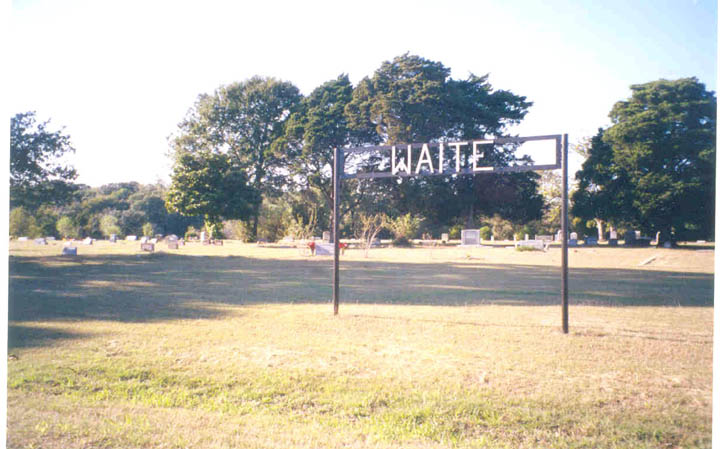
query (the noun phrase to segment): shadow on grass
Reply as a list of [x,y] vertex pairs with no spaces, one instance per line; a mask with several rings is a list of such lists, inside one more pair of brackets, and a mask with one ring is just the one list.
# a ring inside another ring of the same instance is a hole
[[[74,259],[58,257],[10,257],[9,319],[13,322],[88,319],[136,322],[220,317],[227,309],[212,306],[271,303],[328,303],[332,297],[331,274],[332,261],[327,259],[293,260],[252,259],[238,256],[218,257],[200,257],[164,254],[153,254],[140,257],[121,255],[90,256]],[[341,265],[341,302],[428,305],[472,305],[477,304],[546,305],[559,304],[560,267],[457,263],[411,264],[365,261],[343,261]],[[713,274],[611,269],[571,269],[569,280],[570,303],[615,306],[654,306],[663,305],[708,307],[713,305]]]
[[23,325],[13,324],[8,325],[8,350],[20,348],[39,347],[46,346],[56,341],[62,340],[79,339],[89,336],[83,333],[75,333],[62,330],[54,329],[41,328]]

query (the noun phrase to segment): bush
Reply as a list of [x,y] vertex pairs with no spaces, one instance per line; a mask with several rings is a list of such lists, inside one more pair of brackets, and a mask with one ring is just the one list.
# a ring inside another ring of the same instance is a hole
[[232,239],[239,240],[243,242],[249,242],[251,239],[251,230],[249,225],[247,222],[240,220],[228,220],[223,222],[222,232],[227,238]]
[[9,217],[9,232],[11,236],[26,236],[31,238],[40,236],[41,229],[38,226],[35,217],[29,213],[22,207],[18,207],[11,211]]
[[396,247],[410,247],[412,246],[412,242],[406,237],[404,236],[400,236],[402,237],[398,237],[393,240],[392,245]]
[[410,213],[398,217],[390,221],[389,225],[397,240],[403,237],[407,240],[415,237],[422,221],[421,217],[414,217]]
[[452,239],[456,240],[461,238],[461,232],[463,228],[463,225],[459,224],[457,224],[449,228],[449,230],[448,235],[450,239]]
[[192,226],[189,226],[184,236],[185,240],[189,240],[193,238],[199,238],[199,231]]
[[153,224],[148,222],[149,223],[145,223],[142,227],[143,236],[148,237],[153,237],[154,233],[154,228]]
[[112,215],[104,215],[100,220],[100,230],[104,236],[109,237],[113,234],[117,235],[121,234],[121,230],[118,224],[118,218]]
[[71,217],[67,216],[62,216],[57,222],[56,227],[59,234],[62,238],[75,238],[79,237],[80,230]]
[[479,229],[480,238],[483,240],[490,240],[492,235],[492,231],[490,227],[488,226],[484,226]]

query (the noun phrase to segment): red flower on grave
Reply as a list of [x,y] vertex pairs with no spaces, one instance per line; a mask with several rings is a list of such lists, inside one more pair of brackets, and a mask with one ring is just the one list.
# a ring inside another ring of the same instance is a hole
[[315,249],[315,243],[316,242],[312,241],[308,243],[308,247],[312,250],[314,251]]

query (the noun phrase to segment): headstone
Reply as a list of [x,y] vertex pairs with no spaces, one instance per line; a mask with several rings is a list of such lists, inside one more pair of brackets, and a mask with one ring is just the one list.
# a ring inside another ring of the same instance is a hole
[[165,238],[169,241],[178,241],[179,239],[179,237],[177,235],[173,234],[170,235]]
[[555,238],[555,240],[558,241],[562,241],[563,233],[562,235],[562,230],[560,230],[556,233]]
[[47,245],[47,242],[45,238],[39,238],[34,240],[36,244],[41,245]]
[[441,241],[445,243],[449,241],[449,234],[447,233],[442,233],[441,236]]
[[618,246],[618,242],[617,238],[610,238],[608,242],[609,246]]
[[526,247],[535,249],[540,250],[544,250],[545,246],[545,243],[541,240],[531,240],[527,239],[529,240],[523,240],[519,241],[516,243],[516,247],[520,248],[521,247]]
[[148,239],[149,240],[147,236],[143,236],[142,238],[141,236],[140,242],[141,244],[148,243]]
[[179,244],[177,240],[169,240],[168,239],[167,244],[168,249],[172,249],[176,250],[179,249]]
[[627,231],[624,236],[625,246],[632,246],[636,244],[636,232],[634,231]]
[[215,240],[214,239],[213,244],[219,246],[223,246],[223,240],[221,240],[217,239],[219,240]]
[[158,240],[157,238],[153,238],[149,240],[149,243],[157,244]]
[[323,242],[330,242],[330,236],[332,234],[328,231],[324,231],[322,237]]
[[77,256],[77,248],[75,247],[64,247],[63,246],[61,255],[66,256]]
[[491,240],[490,238],[491,242],[494,242],[495,239],[493,234],[492,236],[491,234]]
[[540,240],[546,242],[552,242],[554,238],[552,235],[536,235],[535,238],[535,240]]
[[327,243],[316,243],[315,250],[315,254],[318,255],[326,255],[330,256],[334,255],[334,242],[333,244]]
[[28,241],[28,237],[24,236],[23,237],[19,237],[18,240],[19,241],[23,242]]
[[381,246],[381,240],[377,238],[373,240],[371,244],[371,247],[377,247]]
[[672,247],[672,243],[669,241],[667,241],[663,243],[663,247],[666,248],[670,248]]
[[93,239],[89,237],[88,237],[83,240],[83,244],[88,245],[92,245],[93,243]]
[[56,240],[55,237],[51,236],[47,236],[49,237],[45,237],[46,241],[51,242],[49,241],[54,241]]
[[475,246],[480,245],[480,237],[479,230],[475,229],[461,230],[461,246]]
[[126,237],[126,241],[135,241],[137,240],[137,236],[133,235],[129,235],[127,236]]
[[635,237],[636,239],[640,239],[642,235],[641,236],[641,231],[637,230],[633,231],[635,232]]
[[154,252],[154,244],[152,243],[141,243],[141,250],[144,251]]
[[117,242],[117,235],[115,234],[111,234],[109,240],[110,242],[115,243]]
[[529,235],[527,234],[525,234],[525,236],[524,240],[527,241],[529,240]]
[[584,245],[587,246],[597,246],[598,244],[597,238],[595,237],[586,237]]
[[568,242],[568,246],[571,247],[575,247],[579,244],[577,244],[577,239],[570,238]]
[[609,239],[613,239],[617,240],[617,232],[613,230],[614,231],[610,231]]
[[570,232],[570,240],[574,240],[577,241],[578,237],[577,233],[576,232],[572,232],[571,234]]
[[661,232],[659,230],[656,234],[656,238],[655,240],[656,244],[659,243],[660,239]]
[[201,234],[200,238],[201,242],[205,242],[207,239],[207,235],[205,231],[202,231]]

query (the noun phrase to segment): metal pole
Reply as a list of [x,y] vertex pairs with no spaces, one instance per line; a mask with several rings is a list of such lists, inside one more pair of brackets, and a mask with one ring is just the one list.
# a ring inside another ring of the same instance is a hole
[[333,183],[333,229],[332,234],[334,245],[333,280],[333,305],[334,315],[338,315],[339,311],[339,227],[338,223],[339,215],[338,211],[339,207],[340,181],[341,177],[342,165],[341,160],[343,155],[339,154],[342,151],[335,147],[334,152]]
[[569,332],[568,315],[568,232],[569,228],[568,209],[568,135],[563,133],[562,140],[562,223],[561,227],[562,231],[562,272],[561,276],[562,314],[562,325],[563,333],[567,334]]

